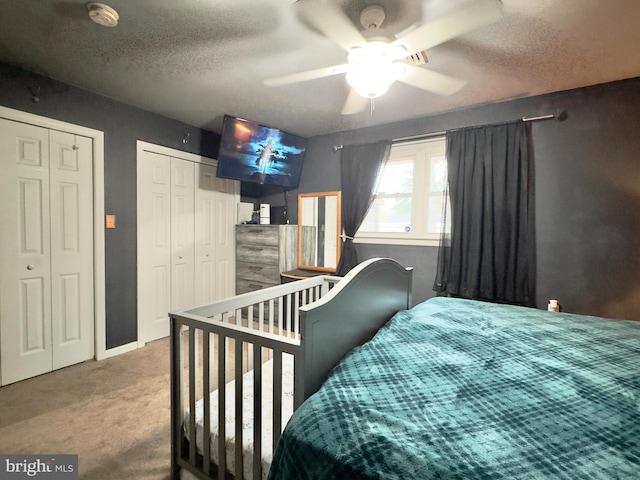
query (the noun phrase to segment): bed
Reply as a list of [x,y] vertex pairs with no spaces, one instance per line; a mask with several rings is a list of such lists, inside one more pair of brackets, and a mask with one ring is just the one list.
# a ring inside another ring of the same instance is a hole
[[277,445],[269,473],[269,480],[336,479],[636,479],[640,478],[640,322],[607,319],[451,298],[433,298],[408,310],[399,312],[367,343],[352,350],[331,373],[327,381],[294,412]]
[[323,275],[272,287],[182,311],[170,313],[171,357],[171,438],[172,478],[184,480],[218,478],[266,479],[273,456],[273,451],[289,418],[311,394],[315,393],[339,361],[352,349],[365,343],[396,313],[411,307],[412,271],[389,259],[371,259],[360,264],[343,278]]

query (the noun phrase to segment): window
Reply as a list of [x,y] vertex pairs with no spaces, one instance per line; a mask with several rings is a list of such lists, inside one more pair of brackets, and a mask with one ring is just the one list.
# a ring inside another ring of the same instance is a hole
[[436,245],[444,228],[449,231],[449,217],[445,223],[442,217],[443,192],[447,178],[446,141],[444,137],[408,143],[401,143],[392,146],[389,159],[382,171],[377,191],[371,207],[356,236],[356,241],[372,243]]

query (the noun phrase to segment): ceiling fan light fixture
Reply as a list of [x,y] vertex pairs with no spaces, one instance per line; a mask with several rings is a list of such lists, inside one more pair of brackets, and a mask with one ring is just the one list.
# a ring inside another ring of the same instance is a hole
[[382,64],[353,65],[346,74],[347,83],[360,95],[366,98],[374,98],[380,96],[385,93],[393,83],[404,75],[406,69],[401,65],[397,63],[386,63]]
[[389,48],[389,43],[380,41],[373,41],[361,46],[351,49],[348,56],[349,66],[346,76],[347,83],[360,95],[366,98],[375,98],[385,93],[393,83],[406,73],[406,67],[395,61],[395,51]]
[[410,56],[409,52],[405,45],[401,44],[391,44],[388,49],[388,55],[395,60],[403,60]]
[[445,96],[454,94],[464,87],[465,81],[454,77],[418,67],[427,63],[426,50],[463,35],[496,21],[502,16],[502,0],[465,0],[464,5],[460,5],[435,18],[396,35],[382,27],[385,17],[384,6],[371,4],[362,10],[360,19],[365,31],[359,31],[340,5],[346,2],[322,0],[299,0],[301,17],[312,26],[347,52],[347,63],[338,65],[282,75],[262,80],[265,85],[278,86],[331,76],[344,73],[351,88],[341,113],[345,115],[363,112],[367,103],[363,99],[370,99],[383,95],[396,80],[421,90]]
[[367,98],[374,98],[386,93],[392,82],[384,81],[380,78],[377,78],[366,73],[356,70],[352,70],[347,73],[346,78],[348,84],[361,96]]

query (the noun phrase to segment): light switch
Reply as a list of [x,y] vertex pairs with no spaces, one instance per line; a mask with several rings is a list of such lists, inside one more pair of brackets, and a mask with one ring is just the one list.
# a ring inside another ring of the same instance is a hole
[[108,229],[112,229],[116,228],[116,216],[114,215],[106,215],[106,228]]

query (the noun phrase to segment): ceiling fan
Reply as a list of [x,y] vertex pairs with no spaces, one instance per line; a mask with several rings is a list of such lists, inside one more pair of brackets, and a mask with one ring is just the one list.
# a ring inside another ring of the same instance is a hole
[[411,65],[410,58],[414,58],[423,51],[498,20],[502,15],[502,2],[498,0],[470,0],[439,17],[422,24],[397,38],[380,28],[385,18],[384,8],[379,5],[371,5],[363,9],[359,19],[365,29],[361,32],[353,25],[345,13],[335,5],[317,0],[300,0],[296,4],[302,18],[347,52],[347,63],[263,79],[264,84],[270,86],[281,86],[345,73],[351,90],[343,107],[341,114],[355,114],[365,110],[370,100],[385,93],[396,80],[427,91],[442,95],[451,95],[463,88],[467,81]]

